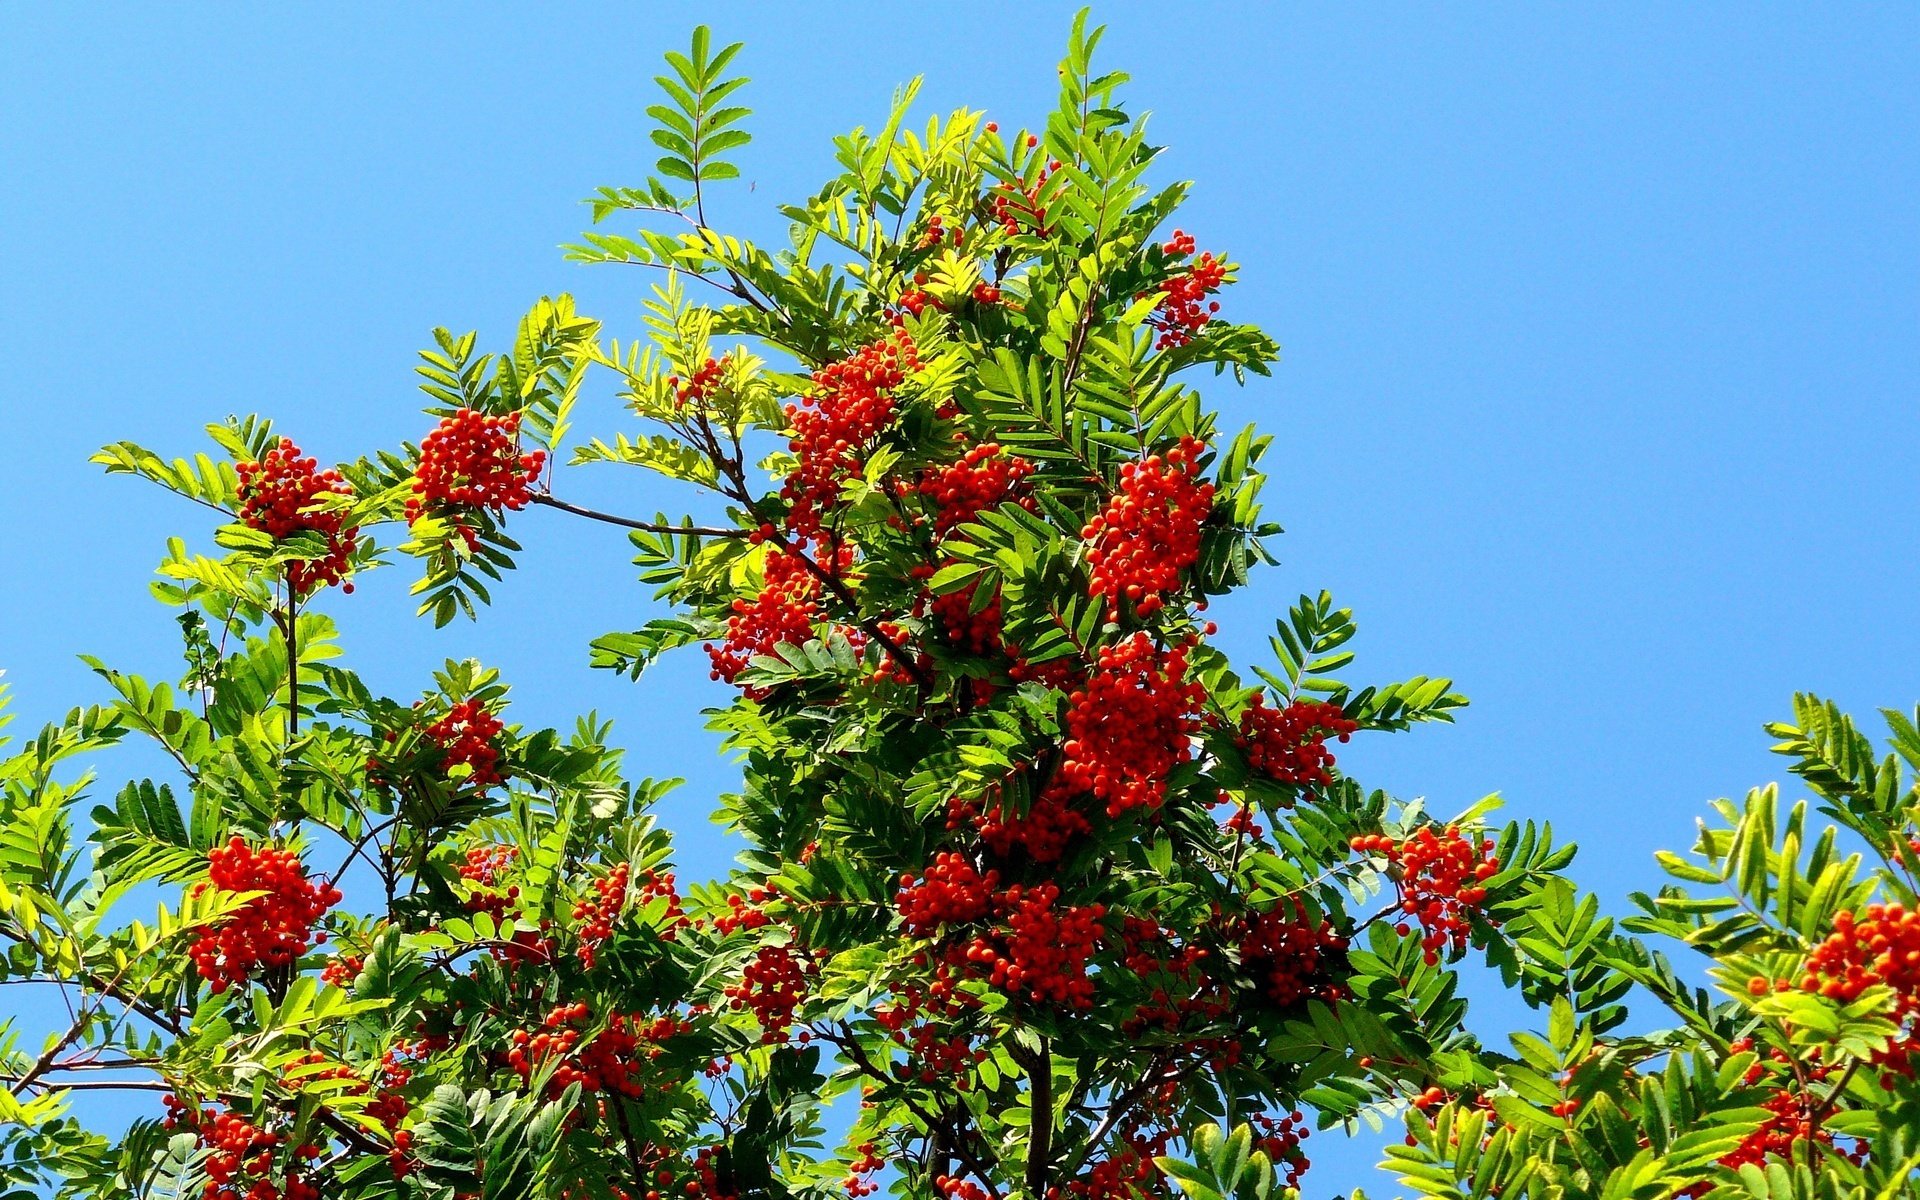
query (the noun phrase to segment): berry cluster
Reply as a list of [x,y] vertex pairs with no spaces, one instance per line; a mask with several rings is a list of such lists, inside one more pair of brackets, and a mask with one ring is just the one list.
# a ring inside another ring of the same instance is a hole
[[1359,727],[1337,704],[1294,699],[1283,709],[1266,708],[1264,693],[1259,693],[1241,717],[1238,744],[1246,753],[1250,766],[1274,780],[1301,787],[1330,785],[1335,758],[1324,746],[1330,736],[1345,743]]
[[957,223],[950,227],[946,225],[946,217],[937,213],[929,216],[927,227],[918,242],[918,249],[931,249],[950,239],[952,244],[957,247],[964,243],[964,225]]
[[786,414],[792,433],[790,448],[799,460],[782,488],[789,503],[788,527],[805,537],[821,533],[825,513],[836,506],[843,482],[860,475],[873,440],[893,425],[898,411],[893,393],[919,365],[916,349],[906,332],[897,332],[813,373],[813,388],[799,403],[787,405]]
[[[424,438],[405,515],[410,526],[430,511],[487,509],[497,517],[505,510],[521,510],[531,501],[531,486],[545,465],[545,451],[521,452],[519,444],[520,413],[495,416],[464,408],[448,416]],[[459,528],[471,546],[476,536],[462,524]]]
[[1311,922],[1303,913],[1291,916],[1276,910],[1251,915],[1239,924],[1238,949],[1242,965],[1255,982],[1262,1000],[1276,1009],[1288,1009],[1308,999],[1335,1000],[1345,995],[1338,978],[1344,973],[1347,939],[1337,933],[1328,921]]
[[1068,792],[1089,793],[1104,803],[1109,818],[1134,809],[1156,810],[1164,802],[1168,775],[1176,765],[1189,760],[1206,689],[1197,681],[1187,679],[1191,641],[1161,652],[1144,631],[1102,649],[1095,669],[1084,686],[1071,693],[1066,719],[1067,735],[1055,781]]
[[504,782],[505,777],[499,766],[500,751],[495,740],[504,728],[503,722],[475,698],[453,703],[447,714],[426,728],[426,736],[442,749],[444,767],[466,766],[470,770],[463,781],[479,792]]
[[959,590],[934,596],[931,601],[931,610],[946,641],[956,649],[977,656],[996,654],[1003,648],[1003,614],[998,593],[983,607],[975,612],[974,605],[979,583],[976,581]]
[[[353,490],[336,469],[320,470],[315,459],[304,456],[290,438],[283,437],[258,460],[237,463],[240,523],[280,541],[299,533],[313,532],[323,537],[326,549],[320,558],[286,564],[287,586],[297,598],[339,582],[348,574],[359,528],[347,525],[347,510],[335,503],[322,503],[323,496],[352,497]],[[342,589],[351,594],[352,584],[348,581]]]
[[884,1165],[884,1160],[878,1155],[876,1142],[865,1141],[858,1148],[858,1156],[849,1165],[849,1174],[842,1184],[845,1193],[853,1200],[859,1200],[878,1191],[880,1186],[870,1180],[870,1175]]
[[927,468],[915,486],[917,493],[933,502],[935,509],[935,533],[943,537],[958,526],[972,521],[979,513],[1016,497],[1024,482],[1036,470],[1032,463],[1021,457],[1005,454],[996,442],[975,445],[959,460],[946,466]]
[[[906,1051],[907,1060],[895,1069],[899,1077],[931,1084],[944,1079],[957,1090],[970,1090],[969,1068],[989,1057],[988,1051],[973,1046],[967,1035],[958,1028],[960,1020],[980,1003],[972,994],[959,988],[946,963],[939,963],[933,981],[925,983],[911,979],[895,980],[891,987],[891,1002],[876,1007],[875,1016],[894,1042]],[[916,954],[916,965],[925,966],[929,957]]]
[[506,1062],[524,1081],[550,1062],[555,1065],[548,1084],[548,1096],[555,1097],[576,1082],[588,1094],[607,1092],[638,1099],[644,1092],[643,1068],[664,1053],[663,1043],[691,1028],[685,1021],[666,1015],[651,1017],[613,1012],[602,1029],[590,1035],[585,1032],[593,1023],[593,1009],[585,1000],[553,1007],[536,1030],[519,1029],[512,1032]]
[[[1463,952],[1470,927],[1469,914],[1487,898],[1484,882],[1500,870],[1491,839],[1475,840],[1449,825],[1438,834],[1430,824],[1400,842],[1384,835],[1363,835],[1351,839],[1351,848],[1358,853],[1376,854],[1387,859],[1400,896],[1399,911],[1420,924],[1425,963],[1436,964],[1442,951]],[[1403,937],[1412,931],[1404,918],[1395,929]]]
[[1152,1193],[1151,1187],[1157,1176],[1152,1155],[1133,1145],[1124,1145],[1089,1165],[1083,1175],[1068,1182],[1064,1188],[1052,1187],[1048,1189],[1048,1200],[1129,1200]]
[[[1721,1166],[1737,1169],[1745,1165],[1763,1166],[1770,1156],[1786,1162],[1813,1161],[1815,1150],[1825,1150],[1860,1164],[1865,1158],[1865,1143],[1857,1143],[1851,1152],[1835,1145],[1833,1132],[1821,1124],[1831,1105],[1804,1085],[1825,1082],[1834,1070],[1821,1062],[1821,1047],[1809,1049],[1804,1061],[1797,1062],[1784,1051],[1775,1048],[1759,1058],[1743,1077],[1743,1085],[1753,1087],[1772,1073],[1781,1081],[1759,1105],[1770,1115],[1734,1149],[1717,1160]],[[1756,1050],[1753,1038],[1740,1038],[1731,1043],[1730,1049],[1737,1054]],[[1711,1188],[1694,1193],[1701,1196]]]
[[1920,911],[1909,911],[1900,903],[1868,905],[1859,915],[1845,910],[1835,915],[1832,933],[1809,955],[1799,987],[1847,1004],[1868,988],[1884,983],[1906,1004],[1920,1006]]
[[810,962],[790,945],[762,945],[742,968],[740,981],[725,988],[725,994],[734,1008],[751,1011],[762,1027],[762,1043],[771,1044],[785,1041],[798,1009],[809,993]]
[[1833,932],[1810,954],[1798,987],[1847,1004],[1871,986],[1886,985],[1894,994],[1888,1014],[1899,1030],[1873,1058],[1883,1070],[1882,1082],[1891,1088],[1895,1076],[1913,1076],[1920,1065],[1920,913],[1897,903],[1868,905],[1859,915],[1845,910],[1835,915]]
[[957,852],[947,851],[937,854],[933,863],[918,877],[911,873],[904,874],[894,903],[906,933],[915,936],[931,936],[943,925],[968,923],[982,919],[989,913],[1000,878],[998,871],[990,870],[983,877],[965,856]]
[[1264,1114],[1256,1114],[1251,1118],[1257,1135],[1252,1148],[1266,1155],[1288,1188],[1298,1188],[1302,1178],[1312,1165],[1301,1149],[1301,1143],[1311,1134],[1302,1112],[1295,1111],[1277,1119]]
[[630,866],[622,862],[604,878],[593,882],[594,896],[577,901],[573,909],[573,920],[580,922],[578,956],[583,966],[590,969],[595,965],[598,948],[611,936],[613,928],[631,898],[635,905],[644,906],[657,899],[666,900],[668,928],[661,933],[663,940],[673,941],[676,927],[684,922],[674,875],[669,872],[645,871],[637,882],[633,881]]
[[991,1200],[988,1191],[979,1184],[965,1179],[944,1175],[938,1175],[933,1179],[934,1188],[944,1200]]
[[[1209,324],[1221,306],[1206,299],[1224,284],[1228,268],[1226,263],[1208,252],[1203,254],[1182,273],[1171,276],[1160,286],[1161,299],[1148,324],[1159,331],[1155,348],[1166,349],[1187,345]],[[1161,249],[1169,258],[1184,258],[1194,252],[1195,242],[1192,236],[1178,230]]]
[[[164,1130],[191,1133],[208,1153],[200,1167],[207,1177],[203,1200],[320,1200],[319,1190],[302,1177],[298,1165],[287,1168],[281,1183],[274,1183],[276,1154],[287,1141],[285,1136],[262,1127],[229,1110],[197,1109],[169,1093],[162,1098],[168,1113],[161,1125]],[[296,1163],[310,1163],[321,1155],[320,1147],[304,1143],[291,1151]]]
[[255,848],[236,835],[226,845],[209,851],[209,880],[194,887],[196,897],[210,887],[223,892],[261,892],[213,925],[202,929],[188,952],[197,970],[217,994],[244,982],[257,970],[283,968],[294,964],[312,945],[325,941],[325,934],[314,935],[313,926],[342,896],[330,883],[310,883],[296,854],[273,847]]
[[1079,1009],[1092,1006],[1093,984],[1086,967],[1103,936],[1101,923],[1106,911],[1104,905],[1057,905],[1060,890],[1053,883],[1030,886],[1016,885],[997,896],[995,905],[1004,916],[1002,927],[974,939],[961,951],[965,962],[982,971],[990,984],[1011,995],[1024,994],[1032,999]]
[[465,853],[465,863],[458,868],[458,875],[470,885],[463,907],[470,913],[486,912],[498,922],[519,897],[520,889],[513,884],[501,890],[499,883],[519,858],[519,849],[506,843],[471,847]]
[[[1059,170],[1061,165],[1057,160],[1050,160],[1036,174],[1032,184],[1024,185],[1014,181],[1000,183],[990,190],[992,215],[1007,236],[1016,236],[1026,231],[1042,237],[1050,235],[1053,227],[1047,223],[1047,209],[1040,201],[1040,197],[1053,173]],[[1037,135],[1027,134],[1025,145],[1030,151],[1040,143]]]
[[723,643],[704,647],[711,661],[710,678],[732,683],[756,656],[773,654],[781,644],[803,645],[813,637],[814,624],[822,618],[818,600],[820,585],[795,552],[775,548],[765,556],[763,586],[752,600],[734,599]]
[[[900,294],[895,303],[895,308],[901,313],[919,316],[929,308],[942,312],[946,311],[946,305],[932,295],[916,287]],[[915,279],[916,284],[925,284],[927,277],[924,272],[916,274]]]
[[364,956],[349,954],[336,954],[322,967],[321,976],[323,983],[344,990],[350,988],[364,969],[365,961]]
[[1121,933],[1122,963],[1128,975],[1150,989],[1121,1028],[1129,1037],[1153,1027],[1175,1033],[1194,1018],[1205,1022],[1226,1013],[1232,1001],[1201,969],[1212,955],[1206,948],[1192,944],[1176,945],[1175,931],[1151,919],[1123,917]]
[[1179,589],[1181,573],[1199,559],[1201,527],[1211,511],[1215,487],[1197,480],[1198,463],[1207,446],[1187,436],[1167,452],[1121,466],[1119,490],[1081,532],[1090,573],[1090,595],[1106,598],[1109,616],[1117,620],[1124,602],[1131,603],[1139,616],[1149,616],[1164,606],[1167,594]]
[[578,931],[578,957],[584,968],[591,969],[595,964],[598,947],[611,937],[613,928],[626,904],[630,877],[630,865],[621,862],[606,877],[593,882],[595,896],[575,902],[572,914],[574,920],[580,923]]
[[282,1082],[292,1091],[299,1091],[303,1084],[323,1083],[341,1085],[326,1087],[327,1093],[360,1097],[373,1093],[364,1110],[368,1117],[383,1127],[390,1141],[389,1164],[396,1178],[405,1179],[418,1168],[408,1154],[413,1135],[400,1127],[411,1112],[411,1104],[400,1091],[412,1080],[412,1068],[408,1061],[411,1045],[403,1040],[381,1058],[376,1086],[363,1079],[349,1066],[330,1062],[325,1055],[311,1051],[291,1061],[282,1068]]
[[669,376],[666,381],[669,388],[673,390],[676,409],[684,409],[691,404],[699,407],[723,380],[729,360],[724,356],[718,359],[709,358],[707,362],[695,370],[692,376],[684,380],[676,376]]
[[724,935],[740,930],[756,930],[772,922],[772,918],[764,906],[778,895],[773,889],[755,885],[744,894],[731,893],[727,896],[728,912],[713,918],[712,923],[716,931]]
[[982,813],[964,801],[950,801],[948,829],[957,829],[970,821],[989,849],[1000,858],[1009,858],[1017,849],[1037,864],[1059,861],[1074,837],[1091,831],[1093,825],[1084,814],[1073,807],[1071,796],[1057,786],[1049,788],[1033,799],[1025,813],[1013,815],[1000,800],[990,803]]

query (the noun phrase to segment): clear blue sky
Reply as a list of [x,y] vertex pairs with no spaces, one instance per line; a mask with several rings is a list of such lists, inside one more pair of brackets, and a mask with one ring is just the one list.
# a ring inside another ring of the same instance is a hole
[[[1287,356],[1274,378],[1212,399],[1279,435],[1270,507],[1287,526],[1280,567],[1221,615],[1242,660],[1264,653],[1265,624],[1300,592],[1328,588],[1361,619],[1357,677],[1451,674],[1476,703],[1459,725],[1356,745],[1342,760],[1364,779],[1451,811],[1492,790],[1583,843],[1584,877],[1610,898],[1657,883],[1651,850],[1684,841],[1706,801],[1779,776],[1759,723],[1784,716],[1796,688],[1826,692],[1859,711],[1920,701],[1920,71],[1920,10],[1910,6],[1315,6],[1102,3],[1106,63],[1129,70],[1171,172],[1201,183],[1183,226],[1244,264],[1229,309],[1274,331]],[[747,47],[756,140],[716,220],[770,234],[772,205],[804,196],[828,172],[830,136],[881,117],[892,86],[922,72],[927,110],[971,104],[1013,128],[1046,110],[1071,5],[625,4],[462,8],[339,5],[309,10],[0,7],[0,403],[13,448],[0,482],[0,664],[31,722],[100,696],[75,654],[171,676],[178,646],[144,585],[168,533],[206,534],[199,512],[85,464],[110,439],[189,451],[207,419],[259,410],[319,456],[342,458],[422,433],[412,355],[442,323],[498,346],[532,298],[567,289],[626,336],[648,279],[561,263],[594,186],[640,183],[654,154],[644,135],[657,57],[702,19]],[[727,857],[703,815],[729,780],[696,711],[722,698],[690,650],[635,686],[584,670],[586,639],[652,614],[616,534],[535,512],[513,523],[530,552],[485,619],[436,633],[407,617],[402,570],[329,601],[374,683],[410,695],[443,656],[483,656],[517,682],[517,719],[564,725],[585,706],[617,719],[635,773],[690,779],[666,815],[695,874]],[[648,480],[603,469],[564,477],[563,495],[635,513],[674,502]],[[1322,1138],[1310,1195],[1363,1182]],[[627,429],[603,388],[581,416],[583,433]]]

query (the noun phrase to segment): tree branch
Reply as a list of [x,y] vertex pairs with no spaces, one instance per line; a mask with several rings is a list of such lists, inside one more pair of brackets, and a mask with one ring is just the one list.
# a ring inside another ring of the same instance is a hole
[[529,498],[534,504],[552,508],[585,518],[621,527],[659,534],[738,538],[749,537],[753,531],[731,528],[692,526],[675,526],[636,520],[583,507],[563,501],[547,493],[532,493]]
[[1053,1116],[1053,1073],[1050,1041],[1043,1036],[1034,1055],[1035,1062],[1028,1072],[1032,1081],[1029,1102],[1030,1125],[1025,1175],[1025,1189],[1028,1196],[1037,1198],[1046,1196],[1052,1150]]

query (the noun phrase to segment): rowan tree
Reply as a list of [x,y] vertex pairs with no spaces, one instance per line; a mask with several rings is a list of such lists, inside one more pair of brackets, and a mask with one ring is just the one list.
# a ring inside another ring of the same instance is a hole
[[[1886,1196],[1913,1166],[1892,1108],[1857,1099],[1874,1060],[1904,1105],[1911,1086],[1884,1040],[1912,1034],[1904,976],[1872,957],[1907,928],[1912,892],[1839,880],[1830,837],[1804,870],[1753,812],[1702,846],[1764,909],[1775,890],[1811,957],[1750,959],[1764,916],[1667,895],[1618,928],[1562,875],[1574,853],[1531,822],[1489,826],[1490,803],[1445,820],[1351,780],[1338,763],[1347,741],[1450,718],[1465,702],[1444,678],[1352,685],[1354,619],[1324,592],[1302,596],[1275,625],[1272,662],[1237,670],[1214,645],[1208,605],[1272,562],[1260,497],[1272,436],[1221,430],[1198,389],[1267,373],[1278,349],[1225,298],[1239,265],[1177,223],[1187,184],[1160,181],[1160,152],[1091,63],[1099,31],[1074,22],[1056,110],[1025,128],[968,109],[909,125],[910,85],[879,128],[836,140],[837,175],[783,213],[791,236],[772,251],[709,226],[708,199],[747,140],[734,45],[716,49],[703,28],[659,79],[656,178],[599,192],[576,260],[658,273],[641,330],[621,341],[562,296],[538,301],[502,352],[440,329],[419,368],[430,404],[421,442],[326,468],[257,416],[211,426],[212,451],[174,460],[123,442],[97,459],[215,510],[212,554],[170,542],[155,589],[183,630],[187,672],[165,683],[97,664],[113,699],[60,721],[0,765],[9,830],[0,847],[5,982],[56,987],[73,1013],[37,1050],[6,1041],[0,1179],[69,1196],[573,1198],[940,1196],[953,1200],[1267,1197],[1302,1182],[1311,1131],[1411,1115],[1401,1174],[1432,1195],[1653,1195],[1764,1187],[1742,1163],[1854,1161],[1826,1132],[1869,1138],[1865,1164],[1822,1174]],[[347,664],[327,615],[365,570],[412,560],[423,616],[478,615],[528,533],[561,514],[623,527],[666,615],[593,642],[593,665],[639,678],[658,655],[702,645],[714,680],[709,722],[743,772],[718,811],[746,848],[729,877],[686,886],[647,811],[664,786],[625,782],[607,728],[588,718],[567,732],[516,725],[504,682],[478,663],[449,662],[414,701],[375,695]],[[1458,969],[1471,956],[1551,1015],[1550,1035],[1496,1053],[1466,1030]],[[704,517],[603,513],[566,500],[558,462],[664,474]],[[133,782],[80,819],[92,783],[63,764],[131,736],[156,741],[177,773]],[[1680,934],[1740,977],[1741,996],[1713,1008],[1635,937]],[[111,1137],[81,1119],[88,1091],[118,1088],[149,1097],[148,1114]],[[1635,983],[1682,1011],[1683,1024],[1658,1038],[1620,1036]],[[567,436],[595,380],[613,384],[624,424],[583,442]],[[1756,1070],[1749,1086],[1799,1085],[1773,1109],[1712,1090]],[[1812,1087],[1818,1115],[1799,1141],[1776,1132]],[[1911,800],[1880,802],[1879,819],[1912,832]]]

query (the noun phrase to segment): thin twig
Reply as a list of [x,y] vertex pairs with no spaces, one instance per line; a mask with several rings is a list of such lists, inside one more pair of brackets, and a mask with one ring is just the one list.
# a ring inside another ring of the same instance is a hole
[[532,503],[552,508],[588,519],[621,527],[659,534],[680,536],[685,535],[732,538],[747,538],[753,531],[741,529],[697,526],[675,526],[637,520],[591,509],[569,503],[547,493],[534,493],[529,496]]

